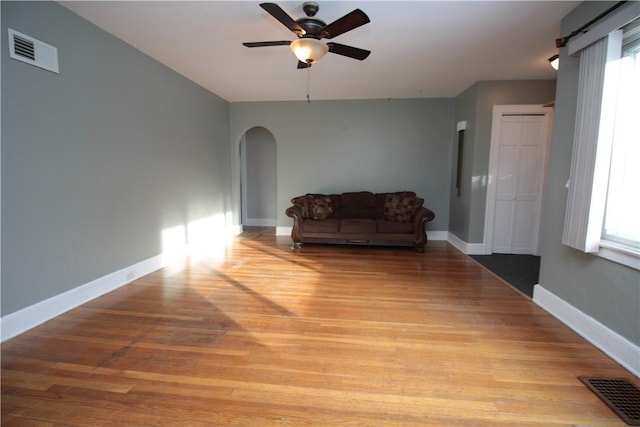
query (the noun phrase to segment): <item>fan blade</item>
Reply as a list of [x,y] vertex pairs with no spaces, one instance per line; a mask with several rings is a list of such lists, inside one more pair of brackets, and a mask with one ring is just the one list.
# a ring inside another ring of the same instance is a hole
[[300,35],[305,35],[305,30],[278,5],[274,3],[261,3],[260,6],[272,16],[290,30]]
[[291,41],[265,41],[261,42],[244,42],[243,45],[250,48],[259,47],[277,46],[290,45]]
[[368,57],[371,52],[367,50],[345,45],[332,42],[328,42],[327,45],[329,49],[329,52],[345,56],[362,61]]
[[312,67],[310,63],[306,63],[301,61],[298,61],[297,69],[304,69]]
[[366,14],[360,9],[357,9],[328,25],[321,31],[321,37],[330,39],[344,33],[370,22],[370,20]]

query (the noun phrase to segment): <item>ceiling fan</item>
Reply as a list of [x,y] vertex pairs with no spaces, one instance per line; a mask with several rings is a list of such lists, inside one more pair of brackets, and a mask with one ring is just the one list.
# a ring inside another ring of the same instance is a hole
[[298,69],[308,68],[328,52],[360,60],[366,59],[371,51],[332,42],[324,43],[321,39],[330,39],[361,26],[370,22],[368,17],[361,9],[356,9],[328,25],[323,21],[314,17],[319,9],[318,3],[309,0],[303,4],[303,10],[307,16],[295,20],[288,15],[281,7],[274,3],[261,3],[260,6],[272,16],[297,35],[298,39],[291,41],[276,41],[246,42],[242,45],[251,48],[257,47],[278,46],[289,45],[298,59]]

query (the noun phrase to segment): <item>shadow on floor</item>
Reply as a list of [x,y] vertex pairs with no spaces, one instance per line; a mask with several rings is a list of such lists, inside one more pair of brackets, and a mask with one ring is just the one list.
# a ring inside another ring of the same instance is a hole
[[264,235],[275,235],[275,227],[261,226],[243,226],[243,231],[239,235],[241,238],[256,239]]
[[490,255],[474,255],[470,257],[475,260],[529,297],[533,299],[533,288],[535,284],[539,283],[540,257],[531,255],[496,254]]
[[[490,255],[471,255],[472,258],[527,296],[533,299],[533,289],[534,285],[539,283],[540,257],[531,255],[497,254]],[[275,227],[255,226],[244,226],[240,237],[247,239],[257,239],[266,235],[275,235]]]

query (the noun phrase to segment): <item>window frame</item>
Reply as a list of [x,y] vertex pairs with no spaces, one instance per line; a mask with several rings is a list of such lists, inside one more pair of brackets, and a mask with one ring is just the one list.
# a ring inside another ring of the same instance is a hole
[[[615,191],[611,192],[612,180],[620,179],[615,176],[617,171],[633,169],[637,174],[639,165],[634,156],[631,163],[625,163],[626,144],[635,142],[635,138],[631,140],[627,139],[631,134],[636,135],[635,127],[632,133],[625,133],[631,130],[623,131],[622,138],[625,142],[620,142],[617,132],[620,125],[619,115],[624,114],[623,127],[635,124],[634,118],[640,116],[640,103],[639,84],[633,76],[627,76],[623,79],[624,72],[620,72],[625,66],[625,57],[633,57],[633,74],[637,76],[640,69],[640,17],[624,28],[620,57],[620,63],[622,68],[618,71],[620,76],[616,89],[618,96],[614,121],[614,130],[612,134],[612,152],[608,178],[607,199],[605,205],[605,212],[602,231],[601,245],[620,251],[627,252],[640,257],[640,236],[631,237],[607,231],[608,217],[610,213],[611,203],[619,203],[619,199],[611,200],[611,193],[620,198],[625,199],[636,193],[627,191],[624,195]],[[627,94],[631,96],[634,107],[629,109],[619,103]],[[621,181],[624,185],[616,190],[624,189],[629,190],[628,185],[636,183],[636,178],[627,177]],[[622,162],[622,168],[614,169],[614,161]],[[621,144],[622,152],[616,152],[616,144]],[[630,92],[625,90],[628,84],[635,88]],[[617,215],[614,213],[612,220],[616,222]]]
[[623,36],[621,28],[640,17],[640,3],[631,3],[605,19],[584,35],[569,43],[568,50],[570,55],[580,55],[581,63],[573,150],[562,243],[573,248],[640,270],[640,249],[603,238],[604,213],[606,208],[615,115],[615,106],[617,89],[619,85],[616,64],[623,54],[622,44]]

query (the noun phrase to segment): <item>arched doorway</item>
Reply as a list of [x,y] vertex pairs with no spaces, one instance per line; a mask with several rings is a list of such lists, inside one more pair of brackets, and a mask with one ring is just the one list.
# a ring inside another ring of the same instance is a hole
[[277,220],[277,154],[275,138],[271,132],[262,127],[255,127],[246,131],[241,140],[239,149],[241,162],[241,221],[244,226],[262,226],[275,227]]

